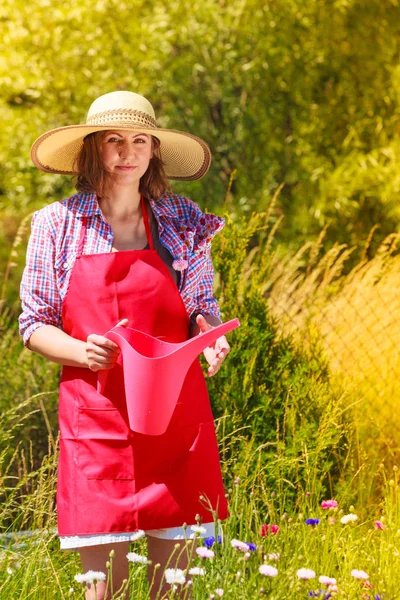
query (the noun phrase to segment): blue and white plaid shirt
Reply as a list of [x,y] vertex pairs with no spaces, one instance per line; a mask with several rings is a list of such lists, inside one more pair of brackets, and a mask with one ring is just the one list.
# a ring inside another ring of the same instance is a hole
[[[42,325],[62,326],[62,302],[66,295],[73,265],[77,256],[82,217],[86,217],[86,231],[83,254],[107,253],[112,251],[113,235],[111,227],[103,217],[95,194],[79,193],[63,201],[53,203],[35,213],[32,220],[32,229],[27,251],[27,260],[21,283],[21,299],[23,311],[19,318],[20,332],[26,344],[34,331]],[[195,203],[184,197],[172,194],[163,196],[159,201],[150,201],[151,208],[157,221],[160,241],[169,251],[174,258],[173,267],[181,272],[179,290],[190,317],[198,313],[219,317],[219,306],[213,295],[214,272],[210,255],[211,239],[224,226],[224,220],[214,215],[203,213]]]

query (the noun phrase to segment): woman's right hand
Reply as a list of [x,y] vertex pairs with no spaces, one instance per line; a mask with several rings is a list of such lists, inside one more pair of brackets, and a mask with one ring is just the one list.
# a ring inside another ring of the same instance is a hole
[[[120,349],[116,343],[103,336],[95,334],[91,334],[87,337],[86,348],[86,355],[89,369],[95,372],[102,370],[107,370],[113,368],[120,354]],[[122,319],[116,326],[126,326],[128,323],[128,319]]]

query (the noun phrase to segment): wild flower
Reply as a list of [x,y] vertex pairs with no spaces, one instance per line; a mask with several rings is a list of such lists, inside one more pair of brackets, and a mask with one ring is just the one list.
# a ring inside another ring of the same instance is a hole
[[361,570],[354,569],[351,571],[351,575],[358,580],[368,580],[369,578],[368,574],[366,572]]
[[315,526],[319,524],[320,523],[320,519],[316,518],[309,518],[305,520],[305,523],[308,525]]
[[212,558],[216,555],[215,554],[212,550],[202,546],[197,548],[196,547],[196,552],[199,557],[204,558]]
[[340,522],[343,524],[347,524],[351,522],[355,522],[358,518],[358,516],[357,515],[353,513],[350,513],[341,517]]
[[132,534],[131,541],[137,541],[137,540],[142,538],[146,535],[144,530],[139,530]]
[[239,540],[235,539],[232,539],[231,542],[232,547],[242,551],[246,553],[249,549],[248,544]]
[[[207,548],[211,548],[214,544],[216,542],[216,538],[213,536],[208,537],[203,539],[204,544]],[[222,543],[222,538],[219,534],[217,538],[217,543],[220,544]]]
[[[279,531],[279,526],[275,524],[263,524],[261,527],[260,532],[260,536],[265,537],[265,536],[270,534],[272,535],[276,535]],[[284,518],[283,516],[282,514],[282,518]]]
[[259,573],[267,577],[273,577],[277,576],[279,570],[272,566],[265,564],[264,564],[259,567]]
[[206,533],[207,529],[205,527],[198,525],[194,525],[189,528],[196,534],[201,534]]
[[335,585],[337,582],[335,578],[333,578],[326,576],[322,575],[319,577],[319,581],[320,583],[328,586]]
[[328,600],[333,597],[332,596],[331,593],[328,592],[323,590],[320,590],[316,591],[309,591],[308,594],[309,597],[315,597],[319,598],[323,600]]
[[336,500],[331,499],[329,500],[325,500],[321,502],[321,508],[325,509],[326,510],[333,509],[337,509],[338,508],[338,504]]
[[218,588],[215,590],[215,594],[220,597],[222,597],[224,593],[224,590],[222,588]]
[[302,569],[297,570],[296,574],[298,578],[306,580],[310,579],[315,578],[316,574],[313,570],[305,568],[300,568]]
[[386,529],[385,528],[385,526],[383,522],[379,520],[376,520],[374,524],[375,525],[375,529],[380,530]]
[[105,581],[106,579],[106,574],[103,572],[90,570],[83,574],[78,574],[74,576],[74,578],[78,583],[87,584],[89,585],[94,583],[97,581]]
[[269,553],[267,556],[269,560],[279,560],[280,556],[280,553]]
[[206,572],[205,569],[198,567],[193,567],[189,569],[188,574],[191,575],[197,575],[201,576],[205,575]]
[[175,584],[181,585],[185,583],[186,579],[185,575],[183,570],[178,568],[177,569],[171,568],[169,568],[165,570],[164,575],[165,578],[167,583],[171,585],[177,585]]
[[150,562],[146,556],[140,555],[134,552],[129,552],[126,556],[129,562],[143,564],[149,564],[149,562]]

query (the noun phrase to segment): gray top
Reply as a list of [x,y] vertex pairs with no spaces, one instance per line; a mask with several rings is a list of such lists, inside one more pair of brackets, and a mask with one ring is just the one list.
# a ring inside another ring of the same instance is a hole
[[[162,245],[159,239],[158,226],[157,220],[154,216],[149,203],[146,200],[148,214],[153,242],[154,247],[160,257],[167,267],[176,285],[179,287],[180,273],[174,269],[173,269],[172,265],[174,258],[169,251],[169,250]],[[149,249],[149,244],[145,245],[145,249]]]

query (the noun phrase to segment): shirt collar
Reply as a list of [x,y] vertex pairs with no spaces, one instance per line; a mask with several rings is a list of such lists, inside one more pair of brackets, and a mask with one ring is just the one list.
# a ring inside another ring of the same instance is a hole
[[[77,215],[81,217],[89,217],[97,215],[101,215],[101,211],[98,202],[96,193],[80,193],[77,196],[79,200],[77,204]],[[174,210],[162,202],[149,199],[150,206],[156,218],[162,216],[173,218],[179,218],[179,217]]]
[[101,211],[98,202],[96,193],[80,193],[78,195],[79,201],[77,205],[77,216],[84,217],[89,217],[97,215],[101,215]]

